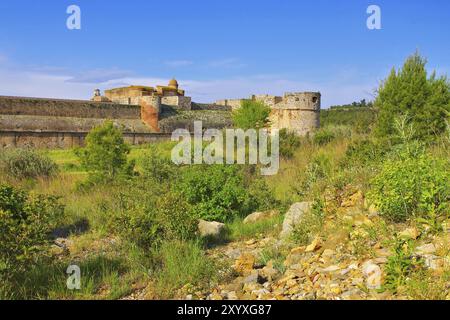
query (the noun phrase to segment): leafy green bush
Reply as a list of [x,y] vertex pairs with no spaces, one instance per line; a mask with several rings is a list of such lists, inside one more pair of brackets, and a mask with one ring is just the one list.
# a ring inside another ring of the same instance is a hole
[[394,245],[394,254],[389,257],[385,268],[386,272],[386,277],[384,287],[385,288],[395,293],[399,287],[405,285],[408,279],[418,266],[420,268],[420,262],[414,257],[411,242],[400,240],[397,239]]
[[175,175],[177,171],[177,167],[173,163],[170,158],[163,157],[161,154],[153,150],[150,152],[145,154],[141,162],[144,177],[156,181],[157,183],[161,183],[165,181],[170,181]]
[[257,210],[260,211],[264,211],[277,208],[282,204],[274,197],[273,191],[269,187],[263,177],[252,177],[249,182],[246,183],[247,186],[246,189],[248,193],[248,199],[247,204],[242,208],[247,211],[243,211],[242,214],[251,213]]
[[324,211],[324,205],[323,201],[319,199],[315,199],[312,206],[311,210],[306,213],[302,218],[301,223],[296,224],[290,237],[293,242],[299,245],[308,245],[322,228],[324,221],[325,216]]
[[49,177],[57,173],[58,169],[57,165],[48,157],[33,150],[23,149],[8,149],[6,150],[2,150],[0,156],[0,171],[16,179],[24,179],[42,177]]
[[291,132],[286,129],[283,129],[279,131],[280,147],[279,151],[280,155],[285,158],[292,158],[294,155],[295,150],[300,147],[301,143],[300,139],[295,133]]
[[361,165],[365,165],[369,163],[377,163],[382,161],[386,155],[390,152],[392,147],[389,141],[384,140],[370,139],[370,138],[352,142],[347,148],[346,155],[344,160],[344,164],[349,164],[353,165],[357,164]]
[[449,210],[450,192],[450,171],[448,161],[433,158],[425,154],[420,154],[415,157],[405,156],[399,158],[387,160],[383,166],[380,173],[371,181],[371,190],[369,193],[369,197],[378,208],[381,214],[387,218],[397,222],[406,220],[412,217],[437,217]]
[[193,205],[193,211],[198,218],[223,222],[231,219],[240,214],[248,212],[249,196],[248,192],[244,186],[244,178],[238,166],[234,165],[201,165],[186,168],[180,182],[177,186],[179,193],[185,196],[189,204]]
[[388,77],[381,85],[378,91],[378,95],[375,101],[375,106],[379,111],[375,132],[380,136],[388,136],[393,134],[395,130],[394,125],[395,119],[399,116],[408,116],[409,122],[413,125],[414,129],[415,138],[428,140],[444,132],[446,124],[445,125],[446,112],[450,111],[450,84],[446,77],[437,78],[434,72],[431,76],[427,76],[426,63],[428,62],[417,53],[407,59],[402,68],[397,71],[393,69]]
[[313,137],[313,143],[319,145],[325,145],[329,143],[335,139],[336,137],[334,133],[331,130],[324,128],[316,132]]
[[110,216],[109,225],[110,230],[124,239],[144,248],[158,247],[165,240],[179,240],[183,241],[195,238],[197,230],[197,221],[191,213],[191,209],[183,197],[172,192],[158,190],[164,192],[164,196],[157,192],[156,188],[152,190],[138,191],[136,186],[129,184],[127,191],[119,191],[114,198],[114,202],[110,204],[104,204],[103,210],[105,215]]
[[305,172],[303,179],[299,181],[297,185],[294,186],[294,190],[295,190],[297,194],[303,197],[308,194],[316,183],[321,180],[326,178],[330,175],[331,171],[331,164],[329,156],[325,154],[317,154],[311,161],[307,166]]
[[39,256],[43,253],[42,248],[48,244],[49,238],[49,234],[56,225],[63,214],[65,208],[58,201],[57,197],[47,196],[30,196],[26,192],[15,189],[9,186],[0,186],[0,277],[7,275],[11,276],[18,272],[22,271],[34,261]]
[[164,233],[164,240],[176,240],[185,241],[194,238],[197,232],[198,225],[198,221],[195,217],[190,206],[182,196],[173,192],[170,192],[159,199],[157,203],[157,215],[158,221],[161,226]]
[[134,162],[127,162],[127,156],[130,151],[130,147],[124,141],[122,133],[111,121],[107,121],[104,125],[92,129],[86,138],[86,148],[76,150],[76,153],[84,167],[89,171],[97,178],[111,180],[121,174],[129,175],[132,173],[134,166]]
[[239,108],[233,112],[233,122],[235,127],[247,130],[248,129],[257,129],[264,128],[268,124],[269,120],[269,116],[271,111],[270,108],[263,103],[258,101],[250,100],[243,100],[240,108]]

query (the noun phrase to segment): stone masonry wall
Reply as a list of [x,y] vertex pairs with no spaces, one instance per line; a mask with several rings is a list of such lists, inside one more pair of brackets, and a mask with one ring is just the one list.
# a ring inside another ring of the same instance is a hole
[[182,96],[166,96],[161,98],[161,103],[165,105],[172,106],[176,108],[178,108],[186,110],[191,110],[191,99],[190,97]]
[[[31,148],[47,149],[64,148],[72,148],[84,145],[85,138],[88,133],[86,132],[29,132],[5,131],[0,133],[0,148],[4,147]],[[151,133],[132,133],[128,132],[123,134],[124,138],[127,143],[135,145],[170,140],[171,136],[170,134]]]
[[46,99],[36,98],[6,97],[0,95],[0,115],[24,115],[43,116],[66,117],[89,118],[118,119],[140,119],[140,105],[125,105],[110,103],[73,100]]

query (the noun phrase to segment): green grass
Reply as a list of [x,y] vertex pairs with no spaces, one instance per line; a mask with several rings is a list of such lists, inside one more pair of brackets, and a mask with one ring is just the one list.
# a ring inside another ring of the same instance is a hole
[[[34,267],[22,278],[16,279],[17,283],[13,285],[14,290],[9,292],[0,292],[0,298],[25,299],[60,299],[64,300],[105,299],[112,300],[121,298],[131,293],[132,284],[145,276],[144,274],[136,272],[126,257],[119,255],[97,255],[78,261],[63,260],[52,264],[41,262],[38,266]],[[72,264],[80,266],[81,274],[81,290],[69,290],[66,283],[68,278],[66,271],[67,267]]]
[[161,264],[160,268],[155,271],[155,281],[154,286],[160,298],[170,298],[174,297],[175,291],[180,288],[186,285],[196,287],[204,287],[218,280],[218,269],[216,264],[209,258],[205,254],[199,242],[165,242],[159,250]]
[[267,219],[259,221],[254,223],[244,224],[242,218],[238,218],[236,219],[228,225],[229,233],[229,240],[232,241],[246,240],[254,238],[262,238],[270,235],[274,236],[278,235],[281,230],[281,228],[284,217],[283,215],[279,215],[272,218]]
[[284,273],[286,271],[286,267],[284,266],[284,262],[286,258],[286,252],[284,252],[278,248],[273,247],[269,247],[262,250],[258,257],[258,264],[266,266],[269,262],[273,262],[273,267],[279,271],[280,273]]
[[[51,150],[46,152],[60,167],[59,177],[29,181],[13,181],[14,184],[39,193],[59,195],[66,208],[65,225],[71,225],[84,220],[88,221],[89,227],[84,234],[69,236],[74,243],[74,247],[69,256],[64,256],[51,264],[44,261],[35,267],[10,287],[5,284],[0,285],[0,298],[47,299],[119,299],[131,293],[136,285],[149,286],[156,296],[162,298],[177,298],[177,290],[188,284],[196,288],[206,287],[220,280],[219,273],[221,266],[207,256],[204,246],[198,242],[168,242],[153,250],[136,248],[123,238],[121,243],[105,249],[100,244],[111,237],[106,226],[111,214],[119,208],[107,205],[113,198],[113,187],[105,186],[94,188],[88,192],[78,192],[75,185],[86,178],[87,174],[81,167],[74,150]],[[326,145],[314,145],[305,138],[290,160],[283,159],[279,174],[266,178],[277,199],[287,208],[295,201],[312,200],[329,189],[341,197],[347,186],[355,186],[364,192],[370,187],[368,182],[377,170],[372,162],[360,167],[352,165],[343,167],[347,147],[352,140],[367,137],[363,134],[351,135],[342,134]],[[227,241],[242,241],[272,236],[277,237],[281,230],[283,215],[250,224],[243,224],[242,217],[227,224],[229,233]],[[410,281],[400,281],[410,297],[443,299],[448,292],[448,272],[437,278],[423,272],[410,274]],[[136,169],[140,172],[140,161],[150,152],[155,151],[169,158],[174,142],[163,142],[152,145],[132,146],[129,158],[137,161]],[[308,244],[317,232],[322,232],[322,218],[311,215],[298,231],[295,245]],[[82,271],[82,291],[71,291],[66,288],[66,268],[71,263],[79,264]],[[273,260],[275,268],[283,271],[284,252],[270,247],[263,250],[258,258],[261,265]],[[374,242],[379,242],[393,233],[391,229],[376,226],[368,233]],[[323,169],[325,174],[313,178],[308,170],[313,160],[327,159]],[[449,159],[448,143],[432,145],[429,149],[431,153],[439,157]],[[391,274],[404,264],[402,259],[399,263],[393,260],[389,265]],[[394,275],[393,281],[397,283],[399,277]],[[148,189],[143,189],[148,196]],[[304,186],[309,186],[299,191]]]

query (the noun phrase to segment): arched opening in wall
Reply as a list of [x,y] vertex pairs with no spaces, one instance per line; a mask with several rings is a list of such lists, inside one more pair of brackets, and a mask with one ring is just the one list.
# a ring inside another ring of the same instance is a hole
[[312,100],[313,103],[317,103],[318,99],[317,97],[313,97]]

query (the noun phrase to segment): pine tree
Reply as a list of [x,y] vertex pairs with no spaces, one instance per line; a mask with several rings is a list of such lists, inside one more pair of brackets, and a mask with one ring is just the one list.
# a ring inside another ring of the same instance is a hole
[[412,125],[415,131],[415,138],[425,139],[429,139],[444,132],[446,126],[445,119],[445,115],[450,109],[450,84],[445,76],[438,78],[434,72],[428,78],[426,67],[427,61],[416,52],[416,53],[408,58],[401,69],[397,72],[394,68],[388,77],[381,85],[378,91],[378,95],[375,101],[375,106],[378,110],[378,117],[376,125],[376,133],[380,136],[387,136],[394,134],[394,120],[400,116],[406,116],[408,120]]

